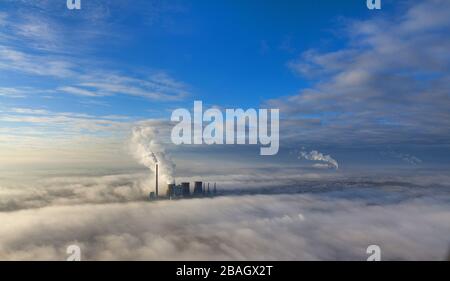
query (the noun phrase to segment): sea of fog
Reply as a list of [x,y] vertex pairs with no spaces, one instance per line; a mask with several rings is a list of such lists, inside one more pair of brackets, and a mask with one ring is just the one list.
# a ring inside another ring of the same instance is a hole
[[[379,245],[382,260],[442,260],[448,258],[450,243],[450,197],[449,178],[440,174],[421,174],[398,176],[308,176],[291,173],[286,175],[247,171],[240,174],[204,177],[205,181],[217,181],[219,193],[216,197],[148,202],[146,198],[153,185],[153,180],[147,171],[140,170],[131,172],[117,171],[56,173],[44,172],[20,177],[18,173],[2,173],[0,180],[0,260],[66,260],[66,246],[77,245],[81,248],[83,260],[318,260],[367,260],[366,248],[370,245]],[[195,180],[201,177],[185,177],[181,180]]]

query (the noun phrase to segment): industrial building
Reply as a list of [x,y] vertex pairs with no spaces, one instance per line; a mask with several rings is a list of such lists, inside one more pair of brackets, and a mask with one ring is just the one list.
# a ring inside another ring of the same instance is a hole
[[213,196],[217,194],[216,182],[214,183],[213,192],[210,191],[210,183],[207,183],[207,189],[206,184],[201,181],[194,181],[194,188],[191,194],[190,186],[190,182],[183,182],[177,186],[174,181],[173,183],[168,183],[166,195],[161,197],[159,194],[159,184],[158,179],[159,175],[158,166],[158,162],[154,154],[150,155],[154,158],[155,162],[155,192],[150,192],[149,196],[149,200],[153,201],[160,199],[170,199],[193,198],[198,197]]
[[215,182],[214,185],[214,190],[212,193],[209,188],[210,183],[207,184],[208,186],[207,190],[204,183],[200,181],[196,181],[194,184],[194,188],[192,194],[190,188],[190,182],[183,182],[178,185],[174,183],[168,184],[167,188],[166,199],[175,199],[186,198],[199,197],[210,196],[215,195],[217,191]]
[[[149,198],[151,201],[161,199],[169,199],[194,198],[204,197],[211,196],[215,196],[217,193],[216,183],[215,182],[212,192],[210,189],[210,183],[207,183],[207,187],[205,189],[206,184],[200,181],[194,182],[194,188],[192,193],[190,187],[190,182],[182,182],[181,184],[169,183],[167,186],[167,191],[165,196],[160,196],[154,192],[150,192]],[[154,190],[157,190],[156,186]]]

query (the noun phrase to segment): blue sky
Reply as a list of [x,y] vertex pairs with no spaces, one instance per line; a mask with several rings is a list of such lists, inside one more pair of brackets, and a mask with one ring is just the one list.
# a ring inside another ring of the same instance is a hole
[[82,10],[69,11],[62,0],[24,1],[2,1],[0,7],[0,148],[10,161],[32,157],[24,162],[57,157],[62,153],[78,159],[110,157],[125,143],[133,126],[139,122],[154,122],[158,119],[168,120],[173,109],[180,107],[192,107],[194,100],[202,100],[206,106],[231,107],[279,107],[283,118],[281,124],[282,156],[301,149],[325,151],[349,162],[370,162],[370,155],[407,165],[419,163],[442,163],[449,153],[449,90],[450,44],[445,35],[450,29],[448,17],[449,5],[444,1],[383,1],[382,11],[369,11],[363,0],[341,1],[137,1],[128,4],[121,1],[82,1]]
[[[81,11],[67,11],[63,1],[51,1],[41,7],[26,2],[20,3],[8,1],[2,4],[4,13],[25,18],[24,23],[45,25],[42,29],[36,28],[36,40],[35,44],[30,44],[31,40],[25,37],[17,46],[26,52],[35,52],[38,44],[42,55],[58,53],[70,43],[68,59],[80,64],[80,68],[104,68],[104,62],[125,75],[136,76],[140,72],[163,71],[186,83],[190,91],[188,102],[195,98],[214,104],[247,107],[256,107],[264,100],[294,93],[309,83],[293,74],[285,64],[297,54],[314,47],[335,48],[339,40],[329,40],[339,23],[340,17],[363,17],[371,13],[358,1],[347,1],[341,4],[334,1],[324,1],[317,3],[302,1],[297,3],[265,1],[178,1],[155,1],[154,5],[146,1],[124,6],[113,1],[107,5],[87,0]],[[49,107],[58,111],[73,111],[100,114],[118,114],[148,116],[144,107],[156,107],[144,99],[130,99],[118,95],[104,98],[110,106],[90,108],[79,104],[74,97],[62,96],[63,101],[25,99],[20,106]],[[66,84],[67,80],[50,77],[38,77],[11,72],[0,81],[6,86],[26,86],[44,88]],[[87,38],[83,33],[97,32]],[[49,24],[56,25],[56,31],[51,28]],[[98,20],[101,28],[96,30]],[[37,34],[44,31],[48,34]]]

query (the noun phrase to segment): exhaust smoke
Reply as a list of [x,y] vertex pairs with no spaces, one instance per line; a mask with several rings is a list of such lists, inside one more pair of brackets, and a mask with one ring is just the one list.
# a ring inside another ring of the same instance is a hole
[[151,170],[154,176],[157,172],[156,169],[157,165],[159,169],[159,182],[165,182],[169,183],[174,181],[174,175],[175,165],[168,154],[162,141],[160,133],[158,129],[150,126],[137,126],[133,128],[130,146],[132,154],[137,161]]

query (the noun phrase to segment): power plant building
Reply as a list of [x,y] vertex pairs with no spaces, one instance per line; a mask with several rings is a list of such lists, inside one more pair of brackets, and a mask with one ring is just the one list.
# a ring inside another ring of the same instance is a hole
[[[176,185],[175,182],[167,184],[166,198],[169,199],[188,198],[192,196],[197,197],[209,196],[211,194],[209,182],[206,189],[206,184],[201,181],[194,181],[194,189],[192,195],[191,193],[190,186],[190,182],[183,182],[179,185]],[[149,155],[154,159],[155,165],[155,191],[150,192],[149,196],[149,200],[153,201],[160,199],[159,194],[159,168],[158,161],[155,155],[153,153]],[[216,183],[214,183],[214,187],[213,194],[216,195]]]
[[184,182],[180,185],[182,185],[182,191],[183,197],[189,197],[190,195],[190,183],[188,182]]
[[200,181],[196,181],[194,184],[194,196],[201,196],[203,193],[203,183]]

